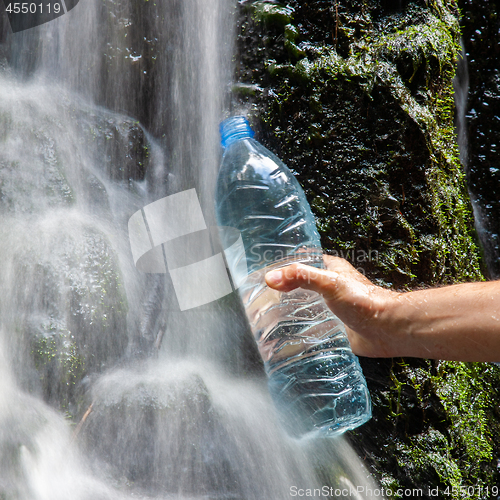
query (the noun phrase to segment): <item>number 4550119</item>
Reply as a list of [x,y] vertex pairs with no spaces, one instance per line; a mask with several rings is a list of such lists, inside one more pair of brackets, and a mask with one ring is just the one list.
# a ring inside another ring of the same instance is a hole
[[50,3],[45,4],[41,3],[40,4],[32,3],[9,3],[6,8],[6,12],[17,14],[21,13],[26,14],[30,13],[32,14],[39,13],[41,14],[45,12],[49,14],[52,13],[58,14],[61,10],[61,4],[55,2],[52,6]]

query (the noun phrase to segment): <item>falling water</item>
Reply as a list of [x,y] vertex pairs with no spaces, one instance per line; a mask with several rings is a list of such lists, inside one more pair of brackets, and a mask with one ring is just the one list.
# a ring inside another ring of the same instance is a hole
[[466,50],[462,39],[461,44],[461,56],[458,61],[457,71],[454,81],[454,97],[456,109],[456,120],[457,138],[460,154],[460,159],[466,173],[469,190],[474,217],[475,228],[481,245],[483,250],[483,255],[490,278],[497,279],[496,264],[498,249],[497,240],[499,236],[489,229],[489,216],[485,211],[484,202],[480,199],[480,195],[476,186],[472,185],[469,165],[467,121],[469,82],[468,66]]
[[[4,18],[0,59],[0,250],[0,497],[11,500],[65,499],[187,498],[279,500],[300,489],[322,488],[344,489],[350,498],[362,498],[362,490],[376,488],[347,444],[342,439],[294,441],[286,437],[277,423],[254,347],[235,294],[189,311],[180,311],[168,274],[143,274],[134,267],[127,230],[128,218],[148,204],[167,195],[195,188],[207,224],[213,224],[212,199],[219,157],[217,124],[223,115],[231,69],[234,4],[228,0],[182,0],[158,3],[146,2],[139,13],[138,2],[82,0],[72,11],[56,20],[24,32],[10,34]],[[156,54],[146,60],[146,50]]]

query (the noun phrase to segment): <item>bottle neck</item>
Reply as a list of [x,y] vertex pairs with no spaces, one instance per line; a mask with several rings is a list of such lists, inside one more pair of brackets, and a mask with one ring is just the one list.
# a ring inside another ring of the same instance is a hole
[[223,148],[227,149],[231,144],[244,139],[253,137],[254,133],[249,124],[248,120],[242,116],[235,116],[225,120],[220,124],[221,144]]

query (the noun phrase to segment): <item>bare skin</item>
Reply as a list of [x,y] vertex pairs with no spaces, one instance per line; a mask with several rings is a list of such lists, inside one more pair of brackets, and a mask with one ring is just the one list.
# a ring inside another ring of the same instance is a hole
[[315,291],[323,295],[328,306],[344,323],[354,354],[371,357],[395,357],[399,356],[468,361],[500,361],[500,281],[469,283],[403,293],[399,293],[376,286],[343,259],[325,255],[324,259],[327,270],[321,270],[300,264],[294,264],[266,274],[266,282],[270,287],[280,291],[287,292],[299,287]]

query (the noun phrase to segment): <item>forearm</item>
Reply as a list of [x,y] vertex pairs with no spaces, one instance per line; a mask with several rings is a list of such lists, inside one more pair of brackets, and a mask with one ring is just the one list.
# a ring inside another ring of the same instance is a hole
[[469,361],[500,361],[500,281],[492,282],[470,283],[404,293],[393,296],[381,314],[381,320],[394,340],[393,356],[409,356],[427,358]]

